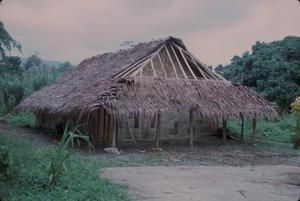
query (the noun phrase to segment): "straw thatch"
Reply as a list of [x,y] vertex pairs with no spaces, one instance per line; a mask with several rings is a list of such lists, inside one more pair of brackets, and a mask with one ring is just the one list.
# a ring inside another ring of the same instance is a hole
[[214,119],[221,118],[238,117],[242,114],[247,117],[254,117],[273,118],[277,116],[276,112],[267,101],[246,87],[234,85],[203,67],[206,77],[212,75],[207,79],[198,80],[186,79],[143,77],[137,77],[114,78],[117,74],[125,70],[135,63],[152,54],[167,43],[174,43],[185,51],[187,51],[181,40],[173,38],[166,38],[168,39],[154,41],[140,44],[131,49],[121,50],[115,53],[107,53],[85,60],[71,71],[62,76],[58,81],[51,85],[45,87],[24,100],[17,108],[17,110],[31,110],[38,114],[46,114],[57,117],[57,121],[63,118],[80,118],[99,108],[103,108],[112,113],[125,114],[142,111],[150,113],[161,111],[177,112],[181,108],[193,108],[197,111],[204,117]]

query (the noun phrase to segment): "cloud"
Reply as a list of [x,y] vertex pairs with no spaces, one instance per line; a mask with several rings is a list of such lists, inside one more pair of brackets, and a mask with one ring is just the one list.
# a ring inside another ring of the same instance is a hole
[[[250,1],[232,0],[221,1],[217,0],[148,0],[63,0],[59,1],[45,0],[41,1],[31,0],[10,0],[5,2],[0,8],[0,17],[10,32],[23,46],[24,54],[29,55],[38,50],[41,57],[57,60],[69,60],[76,64],[83,59],[104,52],[117,50],[123,41],[128,40],[137,42],[150,40],[171,35],[181,37],[187,44],[194,54],[208,64],[226,63],[235,54],[245,51],[257,40],[272,40],[290,34],[299,35],[300,30],[295,19],[300,17],[299,13],[300,5],[297,9],[297,2],[278,0],[269,1],[265,0],[254,0]],[[290,20],[289,16],[295,18]]]

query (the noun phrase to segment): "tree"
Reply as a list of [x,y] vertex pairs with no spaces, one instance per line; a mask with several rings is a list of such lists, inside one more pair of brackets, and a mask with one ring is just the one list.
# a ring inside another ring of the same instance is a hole
[[6,51],[10,51],[14,48],[17,48],[21,53],[21,45],[13,39],[10,35],[6,30],[3,23],[0,20],[0,59],[3,59],[6,55]]
[[33,67],[40,67],[42,64],[42,60],[35,54],[31,56],[27,59],[27,60],[24,65],[24,69],[27,70]]
[[288,110],[293,99],[300,95],[300,37],[295,37],[289,36],[280,41],[275,41],[270,43],[258,42],[252,46],[252,52],[245,52],[242,57],[236,56],[233,57],[230,64],[224,67],[221,72],[226,79],[248,86],[259,92],[269,100],[275,102],[283,109]]
[[6,56],[6,51],[10,51],[14,48],[17,48],[21,53],[21,45],[13,39],[5,29],[4,25],[0,20],[0,107],[3,103],[5,108],[4,107],[5,112],[11,111],[10,110],[23,99],[24,91],[22,85],[23,76],[22,75],[22,70],[20,66],[21,61],[19,57]]
[[295,130],[295,135],[294,133],[293,139],[294,147],[298,149],[300,146],[300,95],[299,97],[295,99],[295,101],[291,104],[292,108],[292,111],[295,117],[296,121]]

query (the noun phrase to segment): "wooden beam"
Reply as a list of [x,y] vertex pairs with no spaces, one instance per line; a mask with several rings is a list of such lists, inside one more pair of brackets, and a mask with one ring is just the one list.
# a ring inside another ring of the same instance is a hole
[[138,69],[141,64],[150,57],[148,56],[147,56],[143,58],[131,65],[127,68],[115,75],[114,78],[118,78],[123,77],[126,75],[131,74],[129,73],[133,72]]
[[157,77],[157,74],[154,67],[153,62],[153,58],[150,58],[151,69],[152,67],[154,77]]
[[193,131],[194,127],[192,126],[194,126],[193,121],[193,111],[194,110],[190,109],[190,115],[189,122],[190,120],[189,125],[189,129],[190,133],[188,134],[190,134],[189,138],[190,148],[193,148],[194,147],[193,138]]
[[136,70],[137,71],[129,72],[130,73],[123,75],[126,76],[131,73],[132,73],[132,76],[136,76],[137,74],[141,73],[141,77],[142,76],[143,68],[147,65],[150,60],[150,58],[144,61],[144,62],[140,64]]
[[194,58],[187,54],[191,59],[191,62],[194,63],[197,68],[202,76],[206,79],[208,79],[208,78],[202,70],[201,68],[194,59]]
[[99,132],[99,141],[101,141],[100,138],[101,134],[102,136],[102,141],[104,144],[104,140],[103,138],[105,130],[104,132],[104,124],[105,126],[104,121],[105,115],[104,117],[105,113],[104,115],[104,109],[100,108],[99,110],[100,110],[99,126],[100,129],[99,130],[100,134]]
[[156,130],[155,141],[155,148],[159,148],[159,142],[161,127],[161,121],[160,123],[161,119],[161,113],[159,112],[157,112]]
[[177,46],[176,46],[178,50],[179,50],[182,57],[185,63],[192,75],[194,79],[198,79],[197,78],[191,68],[189,64],[188,63],[188,62],[185,57],[182,51],[182,48],[181,48]]
[[166,73],[164,65],[160,56],[160,53],[157,54],[157,55],[162,68],[164,73],[165,77],[167,77],[167,73]]
[[132,139],[134,143],[135,145],[136,143],[136,141],[133,134],[131,129],[130,126],[129,122],[127,121],[128,128]]
[[175,74],[176,78],[178,78],[178,76],[176,68],[170,54],[166,45],[165,44],[165,49],[167,53],[169,59],[173,67]]
[[178,64],[179,64],[181,71],[182,71],[185,78],[186,80],[188,78],[185,72],[179,59],[174,49],[173,45],[170,45],[171,48],[173,53],[174,54]]
[[244,140],[244,117],[241,113],[241,141],[243,144]]
[[132,64],[127,68],[117,74],[113,76],[113,78],[117,78],[124,77],[128,75],[133,72],[134,72],[139,69],[141,65],[139,64],[141,64],[148,59],[157,55],[159,52],[164,46],[161,47],[153,53],[146,56]]
[[112,140],[112,147],[115,148],[116,147],[117,139],[117,125],[118,127],[117,123],[117,119],[115,115],[113,115],[113,125]]
[[252,125],[252,143],[255,147],[256,143],[256,129],[257,123],[256,118],[253,118]]
[[226,132],[227,126],[227,121],[224,119],[223,118],[222,125],[222,136],[223,144],[227,143],[226,142],[227,136],[227,130]]
[[197,64],[199,64],[204,67],[202,70],[213,77],[216,78],[223,80],[225,80],[224,78],[217,74],[213,72],[201,62],[200,62],[198,58],[193,56],[191,53],[175,44],[176,48],[179,49],[183,49],[181,50],[190,56],[190,57],[194,59]]

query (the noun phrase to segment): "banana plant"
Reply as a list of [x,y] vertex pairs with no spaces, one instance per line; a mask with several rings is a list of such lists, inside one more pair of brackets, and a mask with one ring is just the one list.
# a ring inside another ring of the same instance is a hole
[[60,141],[53,154],[52,154],[50,162],[47,169],[48,177],[48,181],[49,185],[56,184],[60,177],[68,173],[68,169],[66,164],[67,160],[71,157],[71,153],[67,150],[69,146],[74,147],[75,142],[77,142],[78,146],[80,146],[80,141],[83,141],[88,144],[89,148],[94,148],[89,139],[89,136],[83,134],[78,128],[80,126],[73,127],[72,129],[69,125],[69,121],[65,126],[64,132]]

